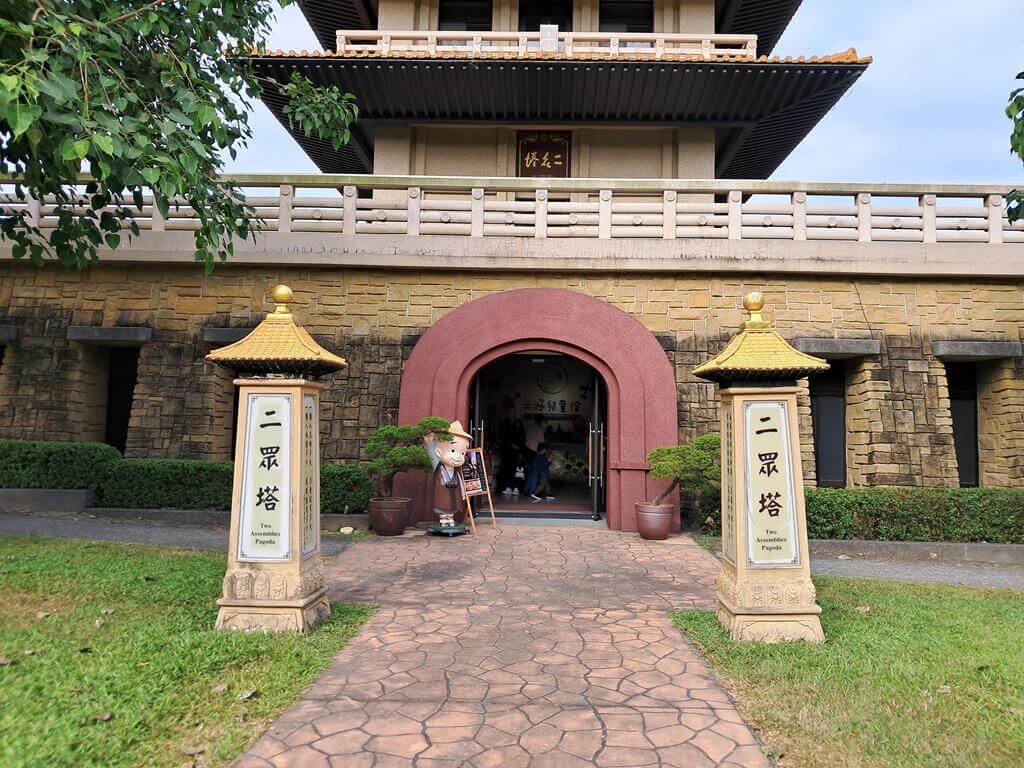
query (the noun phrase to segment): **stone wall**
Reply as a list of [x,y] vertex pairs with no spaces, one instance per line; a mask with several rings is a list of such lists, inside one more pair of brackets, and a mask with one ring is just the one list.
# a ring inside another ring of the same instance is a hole
[[[128,455],[229,459],[233,389],[228,374],[202,360],[212,346],[201,339],[204,327],[253,327],[272,306],[264,298],[272,285],[286,281],[295,291],[294,311],[319,342],[350,360],[348,370],[327,380],[322,410],[325,459],[360,459],[360,444],[375,426],[395,421],[403,364],[419,336],[443,315],[466,302],[497,291],[534,286],[567,288],[600,298],[635,316],[655,334],[676,370],[681,440],[719,428],[715,387],[692,377],[691,369],[718,352],[743,321],[742,295],[757,288],[766,295],[766,316],[785,337],[875,338],[881,342],[881,355],[851,360],[848,365],[849,477],[851,484],[956,485],[957,479],[944,366],[930,355],[932,339],[1021,340],[1024,296],[1021,283],[972,283],[750,277],[679,276],[313,269],[228,266],[205,279],[189,266],[101,266],[82,273],[7,264],[0,268],[0,322],[21,326],[20,342],[7,350],[0,374],[0,436],[51,439],[95,439],[96,404],[98,348],[67,341],[67,325],[148,325],[155,333],[142,352],[127,451]],[[1024,434],[1024,372],[1020,361],[985,364],[980,396],[982,410],[981,463],[984,484],[1019,484],[1024,477],[1024,437],[1008,437],[1009,432]],[[814,478],[810,411],[804,389],[798,414],[805,445],[805,475]]]

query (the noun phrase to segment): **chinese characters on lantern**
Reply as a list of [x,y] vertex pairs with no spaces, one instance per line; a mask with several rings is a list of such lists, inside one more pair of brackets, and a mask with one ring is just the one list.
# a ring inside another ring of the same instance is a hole
[[277,561],[289,559],[289,540],[290,464],[288,457],[290,438],[291,398],[283,395],[263,395],[253,394],[249,396],[246,428],[241,511],[239,530],[239,559],[250,561]]
[[748,564],[755,566],[773,566],[798,565],[799,559],[793,473],[791,461],[789,425],[786,403],[781,401],[759,402],[744,403],[745,450],[748,536]]

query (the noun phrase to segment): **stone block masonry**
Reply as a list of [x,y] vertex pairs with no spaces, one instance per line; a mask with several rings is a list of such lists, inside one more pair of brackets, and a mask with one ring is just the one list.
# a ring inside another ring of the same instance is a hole
[[[957,476],[945,367],[931,353],[931,341],[954,339],[1021,342],[1024,325],[1024,284],[1018,281],[830,279],[807,277],[624,274],[309,268],[226,266],[207,279],[190,266],[105,264],[81,273],[7,263],[0,267],[0,324],[18,327],[17,341],[7,344],[0,375],[0,438],[101,439],[105,391],[102,348],[67,339],[68,326],[148,326],[153,339],[142,347],[128,438],[127,455],[230,459],[233,392],[230,377],[202,360],[213,345],[203,340],[204,327],[253,328],[270,306],[265,301],[268,286],[286,282],[295,292],[294,310],[319,343],[349,359],[348,371],[326,380],[322,410],[323,453],[326,460],[360,460],[362,442],[375,427],[395,421],[404,364],[421,333],[454,308],[491,293],[525,287],[555,287],[589,294],[635,316],[656,335],[676,373],[680,440],[718,429],[718,407],[712,386],[693,378],[690,370],[718,352],[742,322],[741,297],[752,289],[764,292],[768,318],[785,337],[876,339],[881,354],[847,360],[848,463],[850,484],[956,486]],[[1019,485],[1024,476],[1024,364],[1019,358],[979,364],[980,462],[983,485]],[[806,476],[814,478],[810,412],[805,387],[798,400]]]

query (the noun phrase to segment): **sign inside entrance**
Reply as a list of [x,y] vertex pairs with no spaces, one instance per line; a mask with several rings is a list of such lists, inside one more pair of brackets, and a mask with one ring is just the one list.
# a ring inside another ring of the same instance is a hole
[[483,451],[480,447],[467,450],[464,463],[458,472],[459,485],[463,498],[468,501],[471,497],[478,496],[486,497],[491,515],[493,524],[497,526]]
[[572,136],[571,131],[518,131],[517,136],[517,176],[527,178],[569,178]]

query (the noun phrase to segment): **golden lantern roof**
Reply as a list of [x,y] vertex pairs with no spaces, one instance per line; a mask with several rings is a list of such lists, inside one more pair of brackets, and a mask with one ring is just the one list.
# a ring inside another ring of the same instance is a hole
[[283,374],[317,376],[336,371],[348,366],[345,360],[320,346],[302,326],[296,324],[286,305],[293,300],[293,292],[285,285],[278,285],[273,289],[272,297],[277,306],[253,331],[239,341],[212,351],[206,356],[208,360],[233,369],[241,374]]
[[797,380],[810,374],[828,370],[830,366],[825,360],[801,352],[794,348],[773,329],[770,323],[763,320],[762,311],[764,304],[763,296],[755,291],[744,297],[743,306],[750,314],[750,319],[743,324],[741,332],[731,339],[719,355],[694,369],[693,374],[699,377],[720,383]]

